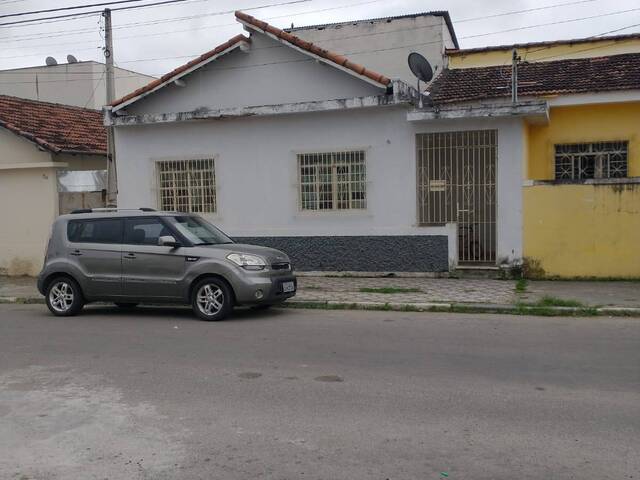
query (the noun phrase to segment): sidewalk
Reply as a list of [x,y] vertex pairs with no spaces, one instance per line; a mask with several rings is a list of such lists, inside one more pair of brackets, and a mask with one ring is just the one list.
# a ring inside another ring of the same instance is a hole
[[[508,280],[432,278],[409,278],[391,277],[377,278],[298,276],[298,294],[288,302],[295,305],[314,307],[382,308],[428,310],[504,311],[514,313],[533,313],[548,314],[557,313],[612,314],[616,313],[640,315],[640,282],[626,281],[535,281],[519,282]],[[42,301],[42,297],[36,290],[35,279],[28,277],[0,277],[0,301]]]

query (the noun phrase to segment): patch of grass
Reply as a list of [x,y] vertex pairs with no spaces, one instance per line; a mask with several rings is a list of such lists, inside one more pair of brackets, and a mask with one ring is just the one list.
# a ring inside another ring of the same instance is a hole
[[421,290],[416,288],[410,288],[388,287],[384,287],[380,288],[360,288],[358,292],[365,293],[376,293],[387,294],[408,293],[421,293]]
[[537,306],[546,307],[584,307],[584,304],[579,301],[575,300],[568,299],[564,299],[552,296],[543,296],[536,304]]
[[525,278],[521,278],[517,280],[515,287],[515,291],[518,293],[522,293],[526,292],[528,282]]

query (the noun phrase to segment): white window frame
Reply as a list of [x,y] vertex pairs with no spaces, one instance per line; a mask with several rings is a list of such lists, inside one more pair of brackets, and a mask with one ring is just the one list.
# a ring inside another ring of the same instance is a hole
[[[307,214],[338,213],[347,213],[362,212],[367,211],[369,183],[367,179],[368,147],[355,147],[326,150],[295,151],[296,185],[296,192],[298,211]],[[305,181],[305,175],[303,175],[303,168],[309,168],[314,170],[314,181]],[[330,175],[330,182],[323,182],[320,177],[323,173],[318,170],[323,167],[331,170],[324,175]],[[315,199],[305,200],[304,193],[315,193]],[[305,186],[315,187],[314,192],[304,191]],[[338,172],[341,167],[347,167],[347,174]],[[324,186],[331,186],[329,190],[324,192],[320,189]],[[339,175],[347,175],[346,181],[341,181]],[[308,208],[308,202],[315,203],[315,208]],[[313,157],[318,157],[320,161],[312,164]],[[352,172],[353,166],[358,166],[360,171]],[[354,198],[358,193],[362,193],[362,198]],[[345,193],[346,186],[346,198],[340,196]],[[344,202],[348,202],[348,206],[344,206]],[[359,179],[353,177],[359,174]],[[325,194],[324,201],[321,197]],[[330,203],[330,208],[326,205]]]
[[[629,140],[610,140],[606,141],[559,143],[554,144],[554,178],[560,182],[580,182],[592,179],[613,179],[629,177]],[[593,176],[586,176],[583,160],[593,156]],[[622,171],[625,175],[616,175]],[[609,144],[612,148],[604,149]],[[615,157],[624,156],[623,160]]]
[[[156,203],[159,209],[201,214],[206,215],[215,215],[219,212],[217,174],[216,169],[217,159],[216,155],[201,155],[191,157],[161,158],[153,159],[156,195]],[[186,185],[163,186],[161,178],[163,165],[174,166],[164,173],[173,173],[174,181],[184,181]],[[163,202],[163,192],[173,190],[173,201],[169,203]],[[195,168],[179,169],[174,168],[178,165],[195,164]],[[183,180],[176,180],[176,174],[187,172],[187,174]],[[213,184],[205,183],[203,178],[205,174],[209,174]],[[186,196],[178,193],[180,189],[187,190]]]

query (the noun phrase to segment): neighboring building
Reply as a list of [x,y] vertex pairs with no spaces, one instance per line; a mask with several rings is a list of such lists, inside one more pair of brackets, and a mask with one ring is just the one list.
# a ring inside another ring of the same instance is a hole
[[[449,124],[450,136],[466,135],[463,122],[475,122],[475,128],[484,131],[492,130],[496,118],[506,118],[511,127],[505,135],[498,132],[498,150],[502,146],[513,171],[507,180],[513,187],[507,197],[497,196],[499,223],[501,205],[512,210],[517,216],[510,229],[522,247],[521,253],[526,267],[532,275],[567,277],[640,277],[640,256],[636,248],[640,235],[640,44],[636,42],[636,52],[594,57],[519,64],[518,69],[518,102],[511,103],[511,65],[506,65],[446,70],[431,86],[431,109],[410,114],[411,118],[431,121],[433,125]],[[445,168],[460,159],[447,143],[439,157],[430,156],[437,169],[426,174],[428,178],[445,179],[448,193],[451,173]],[[429,193],[432,197],[431,208],[447,208],[445,193]],[[607,39],[596,39],[591,49],[591,55],[598,53],[600,44],[608,51]],[[474,204],[470,209],[474,226],[484,215]],[[467,205],[457,206],[458,218],[470,215]],[[472,53],[467,53],[467,64],[473,64]],[[484,63],[483,50],[477,63]],[[498,167],[498,184],[502,174]],[[555,48],[548,42],[544,48]]]
[[104,177],[106,165],[106,131],[102,123],[102,116],[99,111],[36,101],[0,95],[0,222],[3,226],[0,230],[0,274],[19,275],[34,275],[38,273],[42,265],[46,243],[53,221],[60,211],[67,211],[76,206],[99,206],[104,204]]
[[420,52],[438,72],[442,69],[446,50],[459,48],[455,32],[448,11],[434,11],[415,14],[310,26],[297,27],[285,30],[302,39],[313,43],[323,48],[347,57],[358,64],[365,65],[372,70],[384,73],[387,77],[401,80],[412,85],[416,85],[416,79],[408,68],[407,58],[410,52]]
[[597,57],[615,55],[627,53],[637,53],[640,49],[640,33],[622,35],[536,42],[462,49],[456,48],[446,50],[448,69],[493,66],[503,66],[512,62],[512,50],[516,49],[521,61],[530,63],[535,62]]
[[640,53],[519,65],[519,101],[511,103],[511,66],[444,70],[430,86],[421,108],[416,89],[379,68],[353,63],[348,58],[237,11],[236,17],[252,35],[237,37],[108,106],[106,123],[114,125],[119,162],[119,206],[146,206],[201,213],[238,240],[274,246],[288,252],[300,270],[441,272],[461,266],[483,268],[539,267],[549,275],[640,277],[639,258],[632,243],[640,236],[638,220],[638,137],[640,89]]
[[[36,100],[77,106],[85,108],[100,109],[106,104],[105,64],[93,61],[82,61],[72,63],[21,68],[6,70],[0,70],[0,95],[6,95]],[[114,72],[116,97],[121,96],[152,81],[154,77],[115,67]]]

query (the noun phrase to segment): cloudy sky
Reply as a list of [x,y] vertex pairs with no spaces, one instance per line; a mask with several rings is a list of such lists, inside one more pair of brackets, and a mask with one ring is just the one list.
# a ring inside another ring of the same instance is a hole
[[[115,65],[153,75],[160,75],[243,31],[230,12],[240,9],[280,27],[305,25],[406,14],[432,10],[449,10],[462,48],[530,41],[575,38],[602,34],[606,32],[627,33],[640,32],[640,2],[636,0],[295,0],[187,0],[182,3],[113,12]],[[100,17],[96,14],[87,17],[52,21],[45,23],[8,26],[0,26],[0,69],[42,65],[46,56],[54,56],[62,63],[69,52],[82,60],[104,60],[99,46],[103,44]],[[39,16],[5,17],[14,13],[76,5],[101,3],[108,0],[0,0],[0,24]],[[145,0],[139,3],[151,3],[159,0]]]

